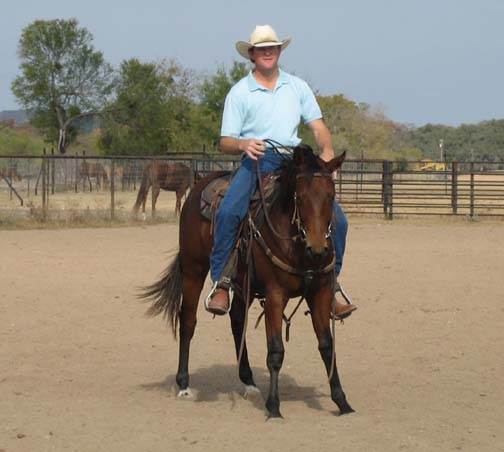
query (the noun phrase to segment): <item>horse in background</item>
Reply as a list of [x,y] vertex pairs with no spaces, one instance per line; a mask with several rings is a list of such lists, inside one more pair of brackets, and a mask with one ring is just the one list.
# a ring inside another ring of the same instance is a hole
[[102,163],[96,162],[92,162],[82,161],[79,166],[78,170],[79,178],[79,182],[82,180],[87,179],[89,186],[90,191],[92,191],[92,187],[91,178],[95,178],[96,182],[96,190],[102,188],[102,180],[103,182],[103,187],[107,189],[109,182],[109,178],[107,172],[104,167]]
[[176,195],[176,202],[175,213],[179,217],[181,210],[182,199],[188,189],[191,185],[192,179],[191,169],[185,165],[180,163],[171,163],[159,161],[153,161],[146,166],[143,171],[141,183],[135,204],[133,209],[136,214],[142,205],[142,212],[145,213],[145,205],[150,187],[152,186],[152,213],[155,214],[155,206],[161,189],[168,191],[174,191]]
[[22,179],[21,175],[18,173],[17,169],[17,165],[12,165],[14,166],[6,167],[0,167],[0,177],[4,178],[8,178],[12,181],[15,181],[20,182]]

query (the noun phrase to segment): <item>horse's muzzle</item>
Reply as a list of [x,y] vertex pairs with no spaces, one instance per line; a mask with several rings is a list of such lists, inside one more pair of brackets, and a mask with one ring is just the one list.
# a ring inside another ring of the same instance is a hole
[[305,254],[307,258],[311,260],[314,264],[319,264],[326,260],[328,256],[329,250],[327,246],[325,246],[319,249],[316,248],[311,246],[307,246],[305,250]]

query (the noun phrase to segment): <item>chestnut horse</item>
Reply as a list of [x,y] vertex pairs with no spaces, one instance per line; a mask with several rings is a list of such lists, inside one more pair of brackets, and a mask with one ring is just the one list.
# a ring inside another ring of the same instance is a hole
[[[258,392],[248,358],[244,334],[248,309],[256,294],[264,298],[267,351],[267,364],[270,374],[270,385],[266,405],[269,419],[281,417],[278,380],[284,357],[282,331],[283,313],[290,298],[304,296],[309,306],[313,325],[318,341],[318,348],[328,373],[332,399],[338,406],[341,414],[353,412],[342,389],[336,365],[334,344],[330,321],[333,306],[335,281],[334,272],[335,255],[330,237],[331,224],[335,192],[331,175],[344,161],[345,153],[326,163],[314,155],[310,147],[303,145],[293,149],[293,158],[287,158],[280,173],[280,183],[265,222],[255,228],[254,220],[249,216],[252,231],[249,252],[252,260],[253,272],[247,272],[247,265],[242,258],[238,260],[236,282],[241,282],[247,274],[251,279],[235,289],[230,313],[231,323],[239,365],[239,378],[246,386],[246,392]],[[190,192],[181,213],[179,235],[179,253],[158,281],[147,288],[141,296],[153,302],[147,313],[151,315],[163,314],[170,324],[175,335],[178,324],[180,337],[179,362],[176,381],[180,389],[179,396],[190,396],[188,367],[190,343],[195,330],[198,302],[209,268],[209,258],[213,242],[211,223],[200,214],[200,199],[203,188],[217,175],[209,175],[198,182]]]
[[142,212],[145,213],[145,206],[149,189],[153,185],[152,196],[152,212],[155,213],[155,206],[161,189],[168,191],[174,191],[176,195],[176,204],[175,211],[177,215],[180,215],[182,198],[191,184],[191,169],[182,163],[171,163],[159,161],[153,161],[146,166],[143,171],[141,183],[133,211],[137,213],[142,205]]
[[103,187],[106,188],[108,187],[109,179],[107,172],[102,163],[98,162],[88,162],[84,160],[80,163],[79,168],[79,182],[84,179],[88,181],[90,191],[92,191],[92,187],[91,178],[95,178],[96,182],[96,187],[98,191],[102,186],[102,180],[103,182]]
[[22,179],[21,175],[18,173],[17,169],[17,165],[12,165],[14,166],[6,167],[0,167],[0,177],[6,177],[10,179],[11,180],[17,181],[21,181]]

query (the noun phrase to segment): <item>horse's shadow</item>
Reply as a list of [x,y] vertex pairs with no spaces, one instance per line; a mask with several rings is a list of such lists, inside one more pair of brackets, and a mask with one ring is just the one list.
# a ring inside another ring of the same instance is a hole
[[[226,365],[214,365],[214,366],[195,369],[191,374],[191,388],[194,402],[211,402],[222,400],[220,396],[224,394],[228,396],[233,405],[244,395],[244,386],[238,378],[236,366]],[[327,397],[327,394],[322,393],[312,386],[300,386],[293,377],[283,371],[280,376],[280,397],[282,401],[301,401],[308,407],[319,411],[323,409],[319,401],[319,397]],[[246,397],[257,409],[264,410],[264,395],[268,393],[269,381],[269,372],[262,368],[253,368],[254,377],[261,396]],[[175,374],[167,376],[163,381],[142,384],[141,388],[147,391],[156,391],[177,395],[178,388],[175,382]]]

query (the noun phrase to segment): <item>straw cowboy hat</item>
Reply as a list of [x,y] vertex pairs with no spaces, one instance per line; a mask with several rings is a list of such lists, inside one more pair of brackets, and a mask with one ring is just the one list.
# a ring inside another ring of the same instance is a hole
[[250,59],[248,52],[252,47],[281,46],[282,50],[286,48],[291,41],[291,37],[287,37],[282,41],[279,40],[277,35],[273,28],[269,25],[257,25],[250,36],[250,41],[238,41],[236,44],[236,48],[239,54],[245,58]]

